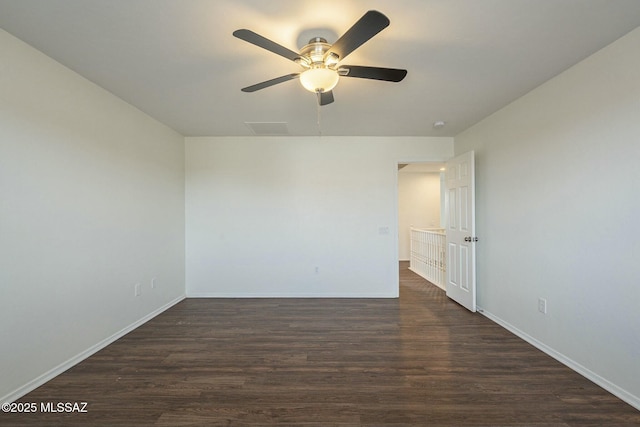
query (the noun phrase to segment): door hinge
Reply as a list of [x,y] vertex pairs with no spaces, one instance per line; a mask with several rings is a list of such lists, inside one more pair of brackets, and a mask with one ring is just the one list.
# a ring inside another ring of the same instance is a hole
[[468,236],[464,238],[464,241],[467,242],[478,242],[478,237],[474,237]]

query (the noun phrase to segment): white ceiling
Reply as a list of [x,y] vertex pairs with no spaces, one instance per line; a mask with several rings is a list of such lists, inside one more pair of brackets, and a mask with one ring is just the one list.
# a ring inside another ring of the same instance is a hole
[[[343,77],[334,91],[336,102],[319,110],[322,135],[453,136],[640,25],[640,0],[215,0],[0,0],[0,27],[28,43],[184,135],[189,136],[237,136],[254,134],[244,122],[284,122],[290,135],[318,135],[318,112],[315,95],[306,91],[294,80],[253,93],[242,93],[239,88],[300,70],[297,64],[231,36],[234,30],[245,27],[295,51],[312,35],[325,35],[331,43],[371,8],[387,14],[392,24],[349,56],[344,63],[408,69],[408,75],[400,84]],[[441,119],[448,124],[442,129],[434,129],[433,123]]]

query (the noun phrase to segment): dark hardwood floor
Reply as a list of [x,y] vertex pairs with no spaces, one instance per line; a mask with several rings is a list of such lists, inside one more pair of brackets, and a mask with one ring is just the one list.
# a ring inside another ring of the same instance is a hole
[[264,426],[268,425],[317,426],[640,426],[640,412],[480,315],[471,313],[447,299],[443,292],[406,269],[406,263],[401,263],[400,299],[187,299],[21,399],[26,402],[87,402],[86,413],[49,413],[13,414],[0,413],[0,426]]

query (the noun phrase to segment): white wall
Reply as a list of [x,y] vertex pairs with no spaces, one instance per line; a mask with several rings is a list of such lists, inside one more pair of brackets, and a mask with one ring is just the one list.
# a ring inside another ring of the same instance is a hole
[[[181,136],[5,32],[0,30],[0,242],[0,402],[10,400],[23,394],[105,343],[120,332],[184,296],[184,144]],[[142,291],[141,297],[134,297],[134,284],[140,282]],[[149,283],[154,276],[158,286],[152,290]]]
[[398,293],[397,235],[397,163],[411,161],[443,161],[453,156],[453,138],[335,138],[331,137],[303,138],[253,138],[186,138],[187,189],[186,194],[186,255],[188,296],[250,297],[254,296],[319,297],[396,297]]
[[[510,327],[640,409],[640,220],[640,166],[640,28],[636,30],[456,137],[456,154],[475,149],[477,165],[477,232],[478,304],[494,319]],[[546,316],[538,312],[537,303],[539,296],[548,299],[548,312]]]
[[404,172],[401,168],[398,172],[399,233],[399,260],[410,260],[410,227],[423,228],[439,228],[441,207],[440,190],[441,181],[439,173]]

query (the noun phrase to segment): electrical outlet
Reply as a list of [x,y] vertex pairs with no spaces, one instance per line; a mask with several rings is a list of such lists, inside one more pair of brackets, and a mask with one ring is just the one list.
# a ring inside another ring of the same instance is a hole
[[136,283],[134,286],[134,296],[139,297],[141,293],[141,288],[140,283]]
[[540,313],[547,314],[547,300],[543,298],[539,298],[538,301],[538,310]]
[[155,289],[156,287],[156,278],[152,278],[150,284],[151,289]]

